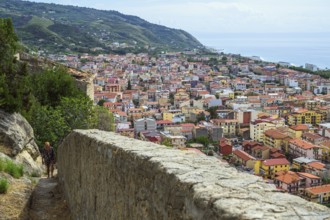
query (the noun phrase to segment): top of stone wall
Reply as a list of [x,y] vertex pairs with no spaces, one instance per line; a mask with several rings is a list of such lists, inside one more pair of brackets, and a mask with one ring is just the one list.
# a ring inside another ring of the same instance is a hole
[[212,209],[212,213],[218,213],[219,218],[224,217],[229,218],[252,219],[330,219],[330,209],[315,203],[309,202],[299,197],[277,191],[274,185],[263,182],[262,178],[256,176],[241,172],[232,167],[228,164],[219,160],[214,157],[210,157],[190,151],[184,150],[178,150],[155,144],[125,137],[114,133],[95,130],[75,130],[73,133],[84,136],[109,145],[114,146],[119,150],[123,150],[157,165],[161,168],[159,172],[165,172],[176,177],[178,181],[189,186],[194,195],[194,205],[201,209]]

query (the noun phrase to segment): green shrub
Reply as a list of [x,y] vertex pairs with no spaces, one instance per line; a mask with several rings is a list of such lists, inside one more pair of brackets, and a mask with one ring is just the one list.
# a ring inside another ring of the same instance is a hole
[[2,167],[2,171],[3,171],[9,174],[15,178],[21,178],[19,177],[23,176],[23,165],[16,164],[13,162],[9,160],[5,160],[7,161],[2,162],[4,161],[0,162],[0,163]]
[[33,171],[30,176],[33,177],[40,177],[41,175],[39,172]]
[[0,172],[3,171],[4,171],[6,165],[6,161],[2,159],[0,159]]
[[3,178],[4,179],[0,179],[0,194],[2,194],[6,193],[9,187],[9,184],[7,179]]

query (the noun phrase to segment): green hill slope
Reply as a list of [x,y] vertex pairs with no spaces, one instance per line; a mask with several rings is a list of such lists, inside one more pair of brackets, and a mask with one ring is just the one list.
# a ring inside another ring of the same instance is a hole
[[156,47],[160,49],[179,50],[202,48],[202,44],[190,34],[184,31],[150,23],[138,17],[134,16],[125,15],[115,11],[107,11],[71,6],[66,6],[54,4],[38,3],[16,0],[0,0],[0,17],[11,17],[13,21],[18,34],[23,43],[30,47],[36,47],[48,50],[50,52],[56,52],[66,50],[80,52],[88,52],[91,48],[100,47],[106,50],[118,50],[114,46],[124,42],[127,45],[126,52],[144,50],[145,48]]

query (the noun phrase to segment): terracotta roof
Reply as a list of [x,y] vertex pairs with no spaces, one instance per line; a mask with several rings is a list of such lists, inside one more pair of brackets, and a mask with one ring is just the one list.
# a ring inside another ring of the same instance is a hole
[[234,122],[238,122],[238,120],[234,119],[212,119],[211,122],[216,123],[225,123]]
[[303,131],[308,130],[308,126],[304,124],[300,124],[292,126],[289,128],[296,131]]
[[324,138],[320,135],[315,133],[311,133],[307,132],[308,133],[304,133],[303,136],[304,137],[308,138],[309,139],[314,140],[320,138]]
[[276,159],[268,159],[263,161],[262,163],[267,166],[282,165],[290,165],[290,162],[285,158],[278,158]]
[[321,179],[321,178],[315,175],[309,173],[299,172],[298,171],[298,175],[312,179]]
[[291,139],[289,142],[293,144],[298,147],[306,150],[314,148],[318,148],[318,146],[312,144],[312,143],[302,140],[298,138],[293,138],[295,139]]
[[156,124],[174,124],[172,121],[168,120],[158,120],[157,119]]
[[281,132],[276,129],[270,129],[266,131],[265,130],[265,135],[275,139],[284,139],[288,137],[289,136]]
[[269,150],[270,148],[270,147],[259,145],[255,146],[251,149],[254,150],[259,150],[259,149],[263,151],[265,150]]
[[319,186],[307,188],[304,190],[308,191],[313,194],[317,194],[330,192],[330,184],[325,185]]
[[325,166],[326,165],[322,163],[317,161],[314,161],[307,164],[307,165],[313,168],[318,169],[319,169],[319,170],[324,168]]
[[244,146],[248,145],[252,146],[261,145],[259,143],[255,141],[245,140],[244,140],[242,145]]
[[300,113],[298,114],[303,113],[304,113],[308,111],[309,110],[301,108],[296,110],[295,109],[294,113]]
[[247,153],[241,150],[234,150],[233,153],[238,157],[245,161],[251,160],[255,160],[256,159]]
[[147,139],[151,142],[157,142],[160,140],[158,138],[151,136],[152,137],[147,137]]
[[278,148],[274,147],[270,149],[270,151],[271,153],[275,153],[280,151]]
[[192,127],[196,126],[192,123],[185,123],[183,124],[179,124],[183,127]]
[[286,158],[284,154],[277,152],[274,153],[270,155],[272,158]]
[[121,116],[127,116],[127,114],[126,113],[121,111],[121,112],[116,113]]
[[283,182],[287,184],[291,184],[299,181],[302,179],[299,175],[294,172],[290,171],[286,171],[282,172],[279,172],[275,174],[278,175],[275,179],[279,181]]

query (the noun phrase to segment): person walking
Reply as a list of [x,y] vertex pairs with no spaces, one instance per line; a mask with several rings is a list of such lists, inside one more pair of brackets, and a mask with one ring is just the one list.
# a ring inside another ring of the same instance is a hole
[[47,178],[49,178],[51,173],[51,177],[53,177],[54,168],[55,160],[55,153],[53,147],[52,148],[49,142],[45,142],[44,147],[44,149],[42,155],[42,163],[46,165],[47,173]]

